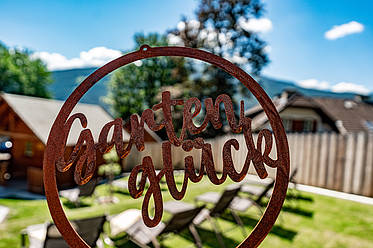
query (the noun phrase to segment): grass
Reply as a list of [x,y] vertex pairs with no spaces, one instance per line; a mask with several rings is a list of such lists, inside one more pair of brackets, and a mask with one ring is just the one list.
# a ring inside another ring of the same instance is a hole
[[[287,199],[280,216],[268,237],[263,242],[261,246],[273,248],[280,247],[325,247],[329,248],[336,247],[373,247],[373,207],[353,202],[302,192],[297,192],[298,200]],[[0,248],[20,247],[20,231],[29,225],[40,223],[50,220],[50,215],[45,200],[28,200],[0,199],[0,205],[8,206],[11,210],[10,215],[6,221],[0,225]],[[130,208],[141,208],[142,198],[134,200],[124,192],[116,192],[115,196],[121,201],[116,204],[98,205],[92,197],[83,199],[83,208],[74,208],[68,205],[64,200],[66,213],[70,219],[98,216],[104,214],[115,214]],[[236,247],[244,238],[240,228],[236,227],[232,217],[228,213],[218,220],[219,225],[223,231],[223,236],[226,247]],[[212,185],[206,177],[201,183],[195,184],[189,182],[187,194],[184,201],[193,202],[197,195],[210,191],[222,191],[229,182],[219,186]],[[160,243],[165,247],[193,247],[192,239],[188,232],[184,232],[179,235],[170,234]],[[218,247],[215,234],[212,228],[208,222],[204,222],[197,230],[202,238],[205,247]],[[260,217],[258,210],[253,208],[245,213],[240,214],[247,232],[251,231]],[[107,185],[100,185],[96,191],[96,195],[107,195]],[[172,200],[166,189],[163,193],[163,201]],[[165,212],[164,219],[169,217]],[[182,178],[176,178],[180,182]]]

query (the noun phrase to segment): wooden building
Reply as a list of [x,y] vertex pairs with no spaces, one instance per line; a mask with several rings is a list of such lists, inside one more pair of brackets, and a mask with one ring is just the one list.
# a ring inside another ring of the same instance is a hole
[[[347,99],[328,97],[315,97],[305,96],[295,91],[283,91],[281,96],[273,98],[272,100],[282,120],[286,131],[290,133],[296,133],[335,132],[341,134],[363,132],[373,132],[373,104],[368,102],[364,101],[363,97],[358,96],[353,99]],[[268,118],[260,105],[256,105],[245,112],[246,116],[252,118],[252,127],[255,132],[263,128],[270,128]]]
[[[0,135],[2,139],[12,142],[11,154],[7,169],[1,171],[5,171],[12,176],[9,180],[16,179],[23,179],[27,180],[29,190],[33,192],[43,193],[43,189],[42,168],[44,151],[51,127],[63,103],[62,101],[3,93],[0,96]],[[113,119],[102,107],[92,104],[79,103],[74,108],[73,113],[81,112],[87,117],[88,123],[87,127],[91,130],[96,142],[103,126]],[[78,121],[75,121],[71,129],[67,143],[67,152],[70,152],[76,143],[80,133],[83,129]],[[73,185],[73,171],[71,168],[68,172],[62,173],[57,172],[57,180],[60,188],[68,187]],[[159,142],[160,140],[157,135],[146,127],[145,141],[150,142]],[[97,154],[97,160],[98,166],[104,162],[102,154]],[[124,141],[128,141],[130,136],[126,130],[123,130],[123,135]]]

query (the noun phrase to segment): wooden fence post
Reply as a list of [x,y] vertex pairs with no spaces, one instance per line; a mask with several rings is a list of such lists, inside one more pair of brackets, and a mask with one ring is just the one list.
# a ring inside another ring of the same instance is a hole
[[365,171],[364,174],[363,194],[367,196],[373,197],[373,134],[369,134],[367,138],[366,153]]
[[305,137],[305,154],[304,158],[305,164],[305,175],[306,175],[304,183],[310,185],[311,183],[311,176],[312,164],[311,160],[312,154],[312,135],[310,134],[306,134]]
[[343,190],[344,192],[351,193],[352,191],[352,182],[353,176],[355,148],[355,135],[353,134],[347,134],[346,155],[344,175],[343,183],[344,181]]
[[327,167],[326,183],[326,187],[330,189],[334,189],[335,182],[335,178],[336,170],[335,171],[336,163],[337,143],[337,136],[335,133],[331,133],[329,137],[329,149]]
[[320,145],[320,134],[313,134],[312,136],[313,140],[312,138],[311,160],[311,175],[310,173],[311,178],[310,181],[312,186],[318,186],[318,180],[317,180],[319,168],[320,168],[319,159],[320,159],[319,155]]
[[320,150],[320,158],[318,170],[318,181],[317,186],[324,187],[326,186],[327,172],[327,167],[331,166],[329,165],[328,164],[328,155],[330,151],[329,140],[329,135],[328,133],[324,133],[321,135]]
[[297,134],[298,138],[298,142],[299,154],[295,157],[297,157],[296,164],[297,162],[297,168],[299,168],[299,172],[300,172],[298,179],[299,179],[299,183],[301,183],[305,184],[306,182],[307,173],[306,168],[306,162],[304,158],[305,154],[305,135],[303,134]]
[[354,168],[352,186],[352,192],[355,194],[361,194],[362,184],[364,179],[363,174],[364,170],[363,169],[364,163],[365,149],[365,133],[362,133],[362,132],[357,134],[355,156]]
[[337,141],[338,139],[337,145],[336,164],[334,178],[335,185],[334,188],[336,190],[341,191],[343,190],[344,182],[343,184],[345,167],[346,155],[346,142],[347,138],[343,135],[339,135]]

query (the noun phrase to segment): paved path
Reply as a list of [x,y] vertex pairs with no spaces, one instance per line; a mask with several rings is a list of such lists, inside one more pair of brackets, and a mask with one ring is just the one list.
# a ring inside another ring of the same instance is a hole
[[45,199],[45,196],[38,194],[32,193],[27,190],[27,182],[24,180],[11,180],[8,184],[7,186],[0,186],[0,198],[12,198],[19,199],[36,200]]
[[[365,204],[373,205],[373,198],[358,195],[341,192],[332,190],[325,189],[323,188],[305,185],[301,184],[297,184],[297,189],[303,191],[317,194],[336,198],[353,201]],[[254,175],[247,175],[246,177],[251,180],[261,181],[261,180],[258,176]],[[290,184],[291,188],[292,184]]]
[[333,197],[341,199],[353,201],[365,204],[373,205],[373,198],[358,195],[341,192],[326,189],[317,187],[299,184],[297,184],[297,189],[301,190],[302,191],[313,193],[326,196]]

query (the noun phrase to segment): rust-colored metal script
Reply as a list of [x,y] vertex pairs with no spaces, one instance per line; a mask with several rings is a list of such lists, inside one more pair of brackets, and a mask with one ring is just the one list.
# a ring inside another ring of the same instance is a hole
[[[180,200],[184,197],[189,180],[195,183],[201,181],[205,172],[210,181],[217,185],[222,184],[228,176],[235,182],[241,182],[247,173],[251,162],[259,177],[265,179],[268,175],[264,164],[276,169],[276,181],[273,193],[266,210],[251,234],[241,243],[238,247],[257,247],[270,231],[278,216],[285,198],[289,179],[289,151],[286,135],[279,115],[270,99],[256,81],[241,69],[228,61],[222,58],[202,50],[182,47],[151,47],[144,45],[137,51],[125,55],[110,62],[97,70],[82,82],[66,101],[62,107],[52,127],[48,140],[44,158],[44,185],[49,208],[54,221],[60,232],[71,247],[89,247],[75,231],[67,219],[60,202],[56,183],[55,170],[66,172],[75,163],[74,179],[77,184],[85,184],[91,179],[96,169],[96,152],[104,153],[110,151],[114,146],[119,157],[124,158],[130,153],[131,149],[144,150],[144,128],[145,122],[151,130],[158,131],[164,128],[167,134],[168,140],[162,143],[163,168],[157,173],[150,156],[144,157],[142,163],[131,170],[128,184],[130,195],[134,198],[138,198],[144,194],[146,181],[150,182],[145,194],[142,207],[143,222],[150,227],[154,227],[161,221],[163,213],[163,201],[159,182],[164,176],[169,190],[174,199]],[[85,93],[98,81],[107,74],[120,67],[138,60],[160,56],[181,56],[201,60],[217,66],[224,70],[236,78],[248,88],[260,103],[268,117],[272,130],[264,129],[259,132],[256,145],[253,138],[251,130],[251,119],[244,116],[244,102],[241,100],[239,120],[236,119],[231,98],[225,94],[219,95],[215,101],[209,97],[204,100],[205,114],[202,124],[197,127],[192,120],[201,112],[202,102],[196,98],[191,98],[185,101],[181,99],[173,99],[169,91],[162,92],[161,102],[144,111],[141,116],[134,114],[130,117],[130,139],[128,143],[123,143],[123,121],[119,118],[112,121],[103,126],[96,144],[90,130],[86,128],[88,121],[83,112],[71,115],[72,110]],[[233,162],[231,149],[239,150],[239,142],[235,139],[230,139],[223,145],[222,158],[213,158],[211,145],[200,138],[191,140],[186,138],[188,133],[193,135],[203,132],[209,123],[216,129],[222,128],[222,121],[220,117],[220,107],[223,103],[226,118],[232,133],[243,133],[247,150],[245,164],[240,172],[236,171]],[[177,189],[174,178],[171,151],[172,146],[180,147],[187,152],[196,149],[201,151],[201,163],[198,173],[196,173],[192,156],[185,156],[184,180],[181,190]],[[65,148],[70,129],[74,121],[79,121],[82,127],[77,143],[65,162]],[[183,105],[183,125],[179,138],[175,133],[172,121],[172,106]],[[223,174],[218,177],[215,170],[214,159],[223,159]],[[277,148],[277,159],[273,160],[269,156],[273,145],[272,132],[275,138],[275,144]],[[156,124],[154,111],[161,111],[164,117],[162,122]],[[154,200],[154,217],[149,217],[149,202],[152,196]],[[136,179],[141,171],[141,179],[139,185]],[[108,137],[110,130],[114,130],[112,136]],[[264,141],[264,151],[261,150]]]

